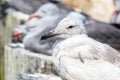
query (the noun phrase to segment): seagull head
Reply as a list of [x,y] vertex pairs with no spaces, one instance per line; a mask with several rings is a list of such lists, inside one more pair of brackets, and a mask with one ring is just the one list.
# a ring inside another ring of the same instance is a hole
[[26,26],[22,25],[20,25],[14,29],[12,35],[13,38],[17,38],[25,35],[26,33],[25,29],[23,28]]
[[54,15],[59,14],[59,9],[56,5],[51,3],[46,3],[48,4],[45,4],[39,8],[35,14],[41,17]]
[[58,15],[60,11],[59,12],[59,8],[55,5],[51,3],[47,3],[43,5],[34,13],[33,13],[29,16],[29,20],[36,18],[41,18],[46,16],[57,15]]
[[79,12],[73,11],[71,12],[67,15],[67,17],[71,17],[78,18],[84,20],[84,21],[88,19],[87,17],[89,16],[86,16],[83,12]]
[[65,18],[61,21],[60,22],[56,28],[52,31],[49,32],[46,36],[46,38],[55,37],[59,38],[64,39],[77,35],[86,34],[87,33],[85,28],[84,25],[82,18],[81,21],[79,18],[75,17],[67,17]]

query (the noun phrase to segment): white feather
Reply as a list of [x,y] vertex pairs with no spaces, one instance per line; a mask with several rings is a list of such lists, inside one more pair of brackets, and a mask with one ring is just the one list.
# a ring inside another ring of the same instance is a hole
[[[54,32],[59,34],[60,35],[56,36],[64,39],[63,41],[58,43],[55,47],[53,51],[53,53],[52,60],[55,66],[58,73],[63,79],[68,80],[120,80],[120,69],[119,65],[120,61],[120,53],[111,47],[105,44],[103,44],[90,38],[85,34],[85,30],[84,25],[81,24],[81,21],[77,21],[80,19],[70,17],[72,18],[66,17],[68,18],[63,19],[58,25]],[[67,28],[71,25],[75,26],[74,27],[69,29]],[[63,36],[63,33],[67,33],[65,34]]]

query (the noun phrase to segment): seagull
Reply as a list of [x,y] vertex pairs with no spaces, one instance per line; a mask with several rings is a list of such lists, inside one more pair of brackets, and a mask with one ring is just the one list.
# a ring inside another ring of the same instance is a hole
[[[57,17],[60,13],[60,12],[59,8],[55,5],[51,3],[47,3],[47,4],[42,5],[36,12],[30,15],[29,19],[24,25],[20,25],[13,30],[12,36],[12,40],[13,44],[15,42],[22,42],[23,37],[29,33],[32,29],[36,28],[39,24],[38,24],[41,20],[43,23],[43,19],[41,19],[47,16],[52,16],[50,17],[57,15]],[[19,39],[20,37],[20,41]]]
[[52,53],[52,46],[55,41],[53,40],[56,40],[52,38],[47,40],[42,40],[43,37],[44,39],[44,35],[45,35],[51,30],[55,28],[61,19],[59,18],[61,18],[60,15],[55,15],[53,16],[48,16],[43,18],[38,22],[34,24],[36,24],[36,28],[35,28],[31,30],[30,29],[30,33],[29,31],[28,33],[23,39],[23,44],[24,44],[26,49],[34,52],[41,53],[49,55],[53,54]]
[[72,12],[67,16],[71,17],[75,17],[81,19],[79,20],[83,20],[83,24],[85,25],[87,32],[88,36],[100,42],[108,44],[114,48],[118,50],[120,50],[120,37],[119,33],[120,35],[120,30],[118,29],[114,26],[108,23],[102,22],[94,19],[90,17],[90,16],[83,12],[78,12],[80,13],[76,12]]
[[29,50],[34,52],[41,53],[49,55],[51,55],[52,51],[51,48],[52,44],[52,40],[51,39],[45,40],[41,40],[42,36],[46,34],[47,34],[47,32],[51,29],[47,28],[44,27],[42,28],[39,30],[39,29],[32,33],[30,33],[26,36],[25,36],[23,40],[23,44],[25,45],[25,49]]
[[87,36],[87,32],[82,20],[78,19],[80,18],[72,17],[67,17],[60,21],[60,22],[57,27],[46,35],[47,39],[54,37],[58,38],[58,39],[54,45],[53,48],[52,60],[55,67],[60,77],[64,80],[120,80],[120,59],[120,54],[118,51],[106,44],[101,43]]
[[110,19],[110,23],[113,25],[114,25],[118,28],[120,29],[120,0],[114,0],[115,9],[114,10],[112,15]]
[[[29,26],[34,27],[30,29],[29,27],[29,32],[28,30],[27,34],[23,39],[23,44],[24,44],[26,49],[34,52],[41,53],[49,55],[52,55],[52,46],[55,41],[55,39],[53,38],[47,40],[43,40],[43,38],[45,38],[44,34],[45,35],[51,30],[55,28],[56,28],[56,27],[60,20],[64,18],[66,15],[61,13],[62,12],[58,11],[57,12],[53,14],[52,12],[51,15],[48,15],[42,18],[38,21],[38,20],[33,23],[36,25],[31,26],[32,24]],[[47,21],[47,25],[46,23]]]

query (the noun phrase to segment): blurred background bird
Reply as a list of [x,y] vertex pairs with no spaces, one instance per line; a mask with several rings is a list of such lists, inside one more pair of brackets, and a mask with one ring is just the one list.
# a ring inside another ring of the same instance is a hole
[[[30,31],[28,30],[31,30],[37,27],[38,26],[39,26],[38,22],[40,22],[41,18],[48,16],[50,17],[50,15],[52,19],[52,15],[53,16],[57,14],[62,20],[62,17],[66,16],[69,12],[66,10],[62,11],[64,10],[62,10],[54,4],[50,3],[48,3],[43,5],[35,12],[36,13],[31,14],[28,21],[23,25],[21,25],[15,28],[12,34],[12,42],[20,42],[18,41],[23,42],[21,40],[22,37],[23,38],[24,35],[25,35]],[[23,35],[23,36],[22,36],[21,35],[22,34]],[[21,37],[21,38],[20,38],[20,35]]]
[[110,22],[111,24],[116,26],[116,27],[120,29],[120,0],[114,0],[114,2],[115,8],[113,13],[110,19]]

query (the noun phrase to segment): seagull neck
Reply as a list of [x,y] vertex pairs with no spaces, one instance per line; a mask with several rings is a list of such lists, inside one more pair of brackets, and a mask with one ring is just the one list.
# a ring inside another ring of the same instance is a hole
[[54,49],[56,45],[63,41],[65,39],[58,39],[58,41],[57,39],[52,47],[52,49]]
[[80,36],[84,37],[88,37],[88,35],[86,34],[81,34]]
[[[85,34],[79,34],[68,37],[70,38],[76,36],[87,37],[88,37],[88,35],[84,33]],[[67,37],[67,39],[68,39],[68,38]]]

